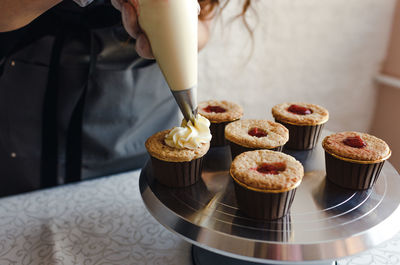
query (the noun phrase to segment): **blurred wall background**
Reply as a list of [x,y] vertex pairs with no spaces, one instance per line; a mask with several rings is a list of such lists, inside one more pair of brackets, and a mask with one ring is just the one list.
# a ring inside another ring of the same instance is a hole
[[392,27],[391,37],[388,47],[386,58],[380,75],[377,76],[376,88],[378,92],[376,108],[371,128],[372,133],[386,140],[390,145],[393,151],[390,161],[394,164],[398,171],[400,171],[400,0],[398,0]]
[[199,100],[214,99],[224,99],[236,102],[242,105],[245,111],[245,118],[272,118],[270,111],[273,105],[287,101],[303,101],[322,105],[330,111],[330,119],[326,126],[333,131],[353,130],[369,132],[372,126],[379,90],[374,78],[381,70],[389,42],[396,0],[263,0],[254,2],[255,13],[250,11],[248,17],[254,30],[253,42],[240,19],[230,22],[231,18],[240,12],[240,5],[244,2],[235,0],[230,3],[219,18],[215,20],[209,45],[199,54]]

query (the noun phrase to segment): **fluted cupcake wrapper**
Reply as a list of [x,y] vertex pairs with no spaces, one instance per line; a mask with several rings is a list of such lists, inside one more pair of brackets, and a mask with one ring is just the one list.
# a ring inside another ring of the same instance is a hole
[[276,219],[281,218],[288,214],[291,206],[294,199],[297,188],[291,189],[292,190],[276,193],[261,192],[257,191],[248,189],[239,184],[234,180],[234,184],[237,203],[240,210],[248,216],[252,218],[259,219],[272,220]]
[[278,120],[274,120],[280,123],[286,127],[289,131],[289,141],[285,144],[285,148],[299,150],[309,150],[314,148],[318,141],[321,132],[324,126],[324,124],[309,126],[292,125]]
[[158,182],[164,185],[171,187],[184,187],[189,186],[197,182],[201,177],[203,163],[203,157],[186,162],[173,162],[163,161],[153,157],[151,157],[153,173]]
[[231,122],[223,122],[221,123],[211,123],[210,126],[210,131],[212,135],[212,138],[210,142],[210,147],[223,146],[227,145],[228,144],[224,136],[225,126]]
[[227,142],[229,143],[231,149],[232,159],[232,160],[238,155],[244,152],[250,151],[261,150],[266,150],[279,151],[279,152],[283,150],[283,146],[279,146],[274,148],[269,149],[263,148],[250,148],[242,146],[228,140]]
[[374,185],[378,178],[385,161],[385,160],[377,163],[369,164],[354,163],[337,158],[333,156],[327,152],[325,152],[325,161],[327,178],[335,184],[345,188],[357,190],[365,190],[370,188]]

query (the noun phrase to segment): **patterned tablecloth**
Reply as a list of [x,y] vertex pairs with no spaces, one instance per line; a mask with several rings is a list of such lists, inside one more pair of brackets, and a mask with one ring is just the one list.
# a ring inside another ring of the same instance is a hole
[[[33,264],[70,264],[89,265],[122,264],[191,265],[190,244],[163,227],[147,212],[141,198],[138,186],[139,171],[132,172],[26,194],[0,199],[0,265],[16,264],[20,265]],[[400,234],[396,234],[392,240],[359,255],[338,261],[340,265],[391,264],[396,265],[400,264]]]

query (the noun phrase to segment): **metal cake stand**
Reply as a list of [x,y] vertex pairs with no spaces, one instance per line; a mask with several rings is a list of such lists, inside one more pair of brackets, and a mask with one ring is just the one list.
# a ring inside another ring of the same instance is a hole
[[[320,143],[311,151],[283,151],[298,159],[304,165],[305,173],[302,183],[297,190],[290,214],[282,219],[271,221],[256,220],[246,217],[237,207],[233,184],[228,172],[231,161],[229,147],[212,148],[205,158],[202,180],[187,188],[174,189],[163,186],[154,179],[149,161],[142,171],[139,182],[142,198],[150,213],[164,226],[193,244],[192,252],[193,260],[196,265],[283,264],[335,264],[335,260],[365,251],[393,237],[400,229],[400,176],[390,163],[386,162],[378,180],[372,189],[365,191],[352,191],[338,187],[326,180],[325,173],[324,153]],[[320,139],[330,133],[324,130]]]

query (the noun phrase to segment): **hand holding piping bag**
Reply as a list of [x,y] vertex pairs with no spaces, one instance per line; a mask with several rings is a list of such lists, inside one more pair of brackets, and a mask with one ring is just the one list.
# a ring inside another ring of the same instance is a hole
[[141,29],[138,22],[138,0],[111,0],[112,5],[121,12],[122,19],[123,25],[126,30],[130,36],[136,39],[136,50],[139,55],[144,58],[149,59],[154,59],[154,56],[151,47],[150,43],[146,35]]
[[[139,24],[138,15],[139,5],[138,0],[111,0],[112,5],[121,12],[122,19],[123,25],[126,30],[130,36],[136,39],[136,50],[139,55],[144,58],[149,59],[154,59],[154,57],[149,40],[145,33],[142,30]],[[197,2],[198,13],[200,13],[200,6]]]
[[198,16],[200,8],[197,0],[128,0],[131,2],[117,2],[123,0],[114,0],[113,4],[122,11],[122,22],[128,33],[137,39],[136,44],[136,49],[139,55],[146,58],[155,58],[170,88],[185,119],[194,122],[197,115],[197,94],[198,72],[199,23]]

